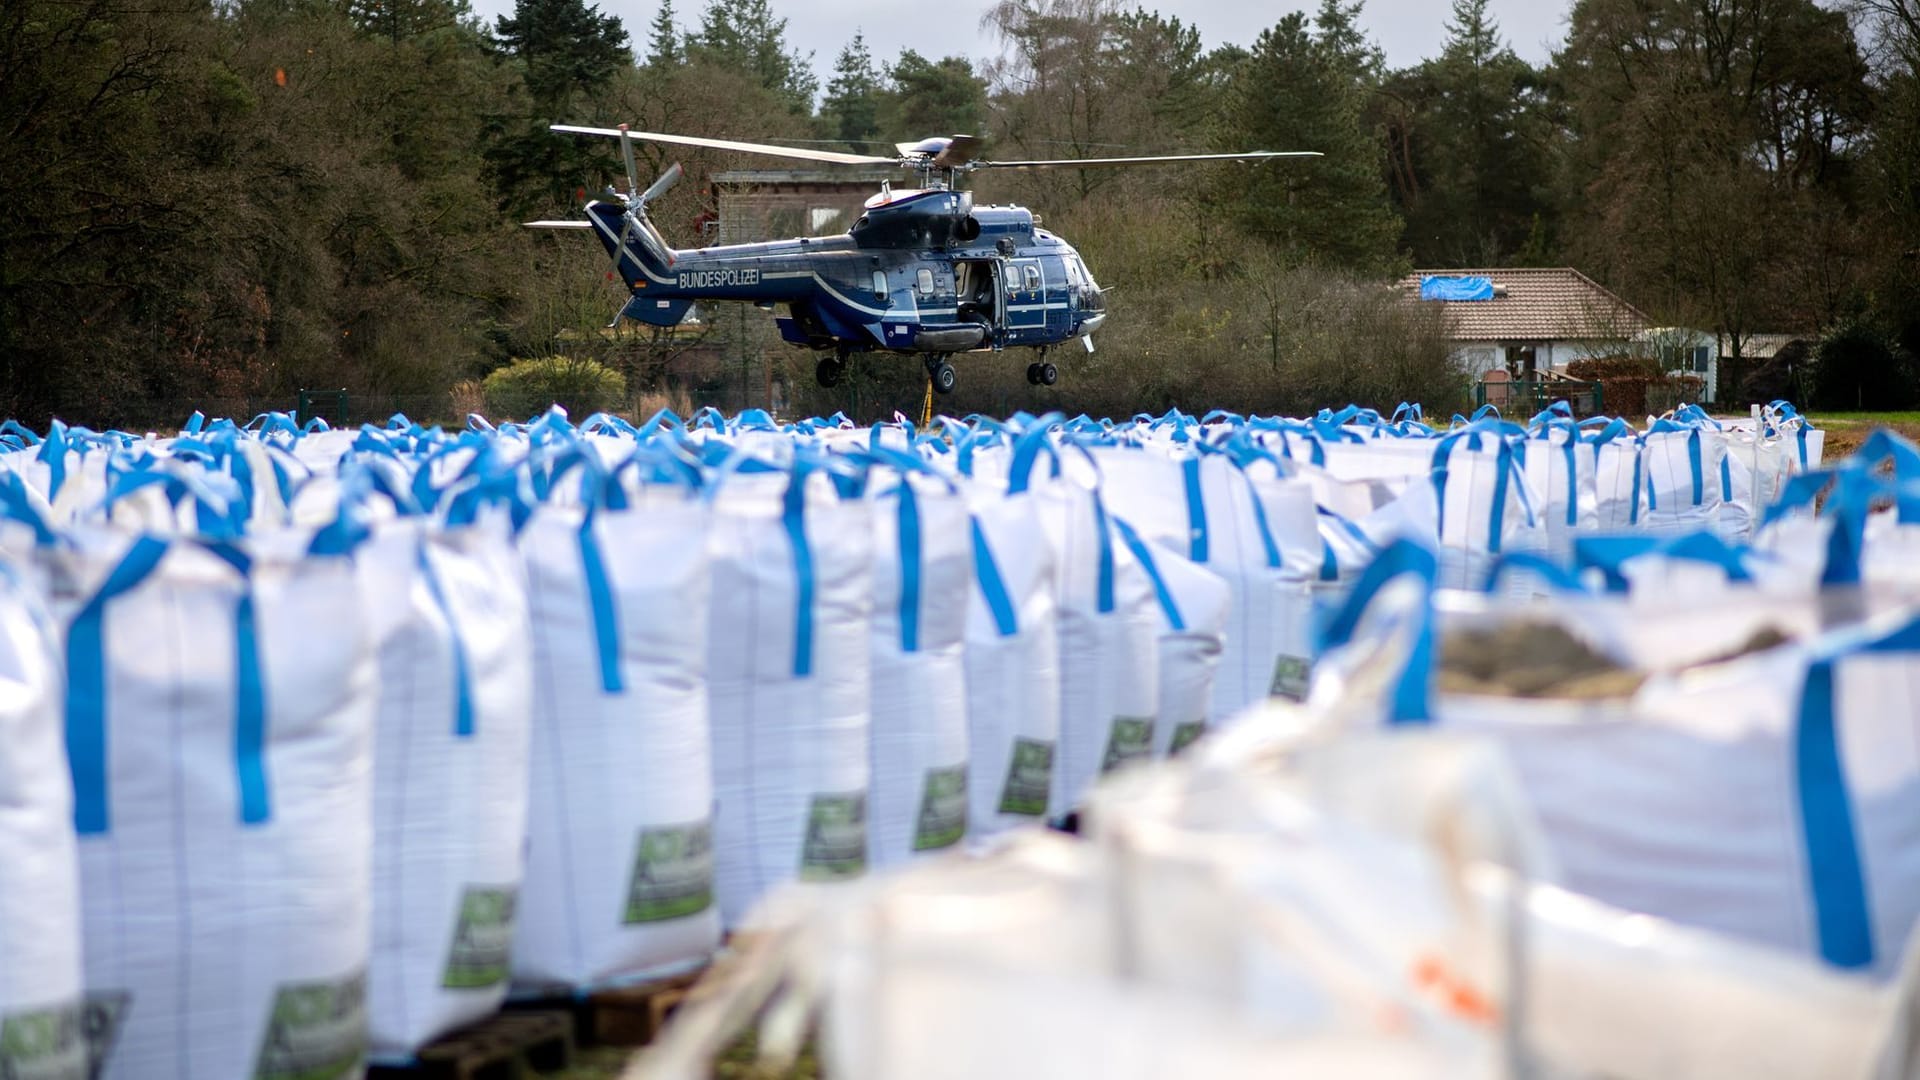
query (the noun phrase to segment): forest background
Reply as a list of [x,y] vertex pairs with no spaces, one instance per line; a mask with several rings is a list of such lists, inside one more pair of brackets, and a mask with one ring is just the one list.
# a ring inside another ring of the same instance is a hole
[[[644,42],[584,0],[526,0],[489,26],[452,0],[8,0],[0,25],[0,416],[109,425],[176,423],[192,407],[292,408],[299,390],[344,388],[360,413],[399,407],[433,420],[513,405],[511,378],[584,407],[757,406],[870,417],[919,408],[924,374],[913,358],[870,358],[836,391],[813,386],[813,355],[777,344],[765,314],[725,309],[678,333],[603,328],[621,300],[596,243],[520,229],[521,220],[571,215],[621,173],[612,146],[547,133],[553,121],[859,149],[957,131],[984,136],[987,156],[1044,158],[1248,149],[1318,149],[1325,158],[1266,166],[980,174],[977,199],[1028,205],[1079,248],[1113,301],[1095,353],[1067,352],[1057,388],[1025,385],[1026,355],[961,357],[961,388],[944,411],[1302,411],[1349,402],[1457,407],[1465,394],[1437,308],[1402,302],[1391,282],[1412,267],[1577,266],[1666,325],[1697,327],[1726,339],[1723,406],[1759,389],[1740,350],[1755,333],[1792,333],[1818,342],[1804,389],[1848,385],[1867,407],[1911,407],[1920,378],[1920,0],[1577,0],[1552,58],[1538,67],[1514,54],[1480,0],[1458,0],[1433,58],[1394,70],[1357,23],[1362,3],[1323,0],[1316,14],[1289,14],[1253,41],[1210,49],[1177,17],[1111,0],[1002,0],[986,14],[997,56],[872,55],[856,33],[825,71],[790,46],[774,0],[713,0],[684,14],[664,0]],[[703,193],[683,183],[654,215],[677,245],[697,246]],[[653,146],[642,151],[642,185],[676,159],[695,177],[759,162]]]

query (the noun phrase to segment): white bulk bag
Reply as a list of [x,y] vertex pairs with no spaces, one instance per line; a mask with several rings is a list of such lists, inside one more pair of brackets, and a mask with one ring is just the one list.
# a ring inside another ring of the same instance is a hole
[[965,643],[966,686],[971,767],[969,776],[970,832],[981,837],[1014,825],[1044,820],[1051,813],[1052,775],[1058,748],[1061,706],[1056,553],[1036,513],[1033,495],[1018,495],[993,502],[978,509],[971,527],[974,564]]
[[709,660],[716,817],[716,873],[722,917],[728,927],[738,926],[766,890],[785,881],[835,882],[865,873],[869,847],[872,561],[873,529],[869,504],[852,492],[843,497],[819,460],[810,455],[790,472],[734,474],[721,482],[711,543],[714,571]]
[[[708,742],[705,629],[712,577],[705,541],[711,524],[707,506],[691,496],[621,510],[616,480],[590,477],[594,506],[542,506],[528,519],[518,538],[526,569],[533,636],[533,708],[528,861],[511,961],[516,985],[580,987],[700,965],[719,943],[719,920],[714,904],[714,792]],[[592,475],[598,466],[577,458]]]
[[[1708,1080],[1731,1075],[1787,1080],[1869,1075],[1908,988],[1883,988],[1812,961],[1620,910],[1549,885],[1526,883],[1484,859],[1540,870],[1548,867],[1529,814],[1495,742],[1463,736],[1356,734],[1329,741],[1299,716],[1273,711],[1211,745],[1192,775],[1169,770],[1105,792],[1094,813],[1096,838],[1127,853],[1111,862],[1131,883],[1116,910],[1131,922],[1115,935],[1136,950],[1130,968],[1139,979],[1175,982],[1224,1011],[1239,1008],[1272,1025],[1297,1021],[1302,982],[1287,969],[1309,964],[1322,941],[1341,941],[1341,958],[1365,957],[1371,970],[1401,973],[1431,1003],[1447,1007],[1459,993],[1520,1025],[1514,1045],[1548,1075],[1610,1076],[1631,1080]],[[1275,945],[1266,928],[1330,919],[1339,929],[1298,928]],[[1400,851],[1378,829],[1429,850]],[[1451,884],[1432,872],[1443,859],[1457,875]]]
[[1727,451],[1726,435],[1703,424],[1686,426],[1659,420],[1641,439],[1645,507],[1637,524],[1640,529],[1658,535],[1673,535],[1713,528],[1718,522],[1722,500],[1721,463]]
[[[1327,562],[1319,539],[1312,487],[1265,450],[1244,439],[1221,453],[1097,448],[1092,451],[1101,468],[1101,489],[1115,518],[1127,520],[1143,540],[1199,563],[1229,584],[1231,632],[1226,633],[1208,716],[1218,721],[1273,693],[1301,693],[1311,662],[1312,581]],[[1157,742],[1165,747],[1171,732],[1157,731]]]
[[[1492,621],[1518,617],[1557,624],[1628,668],[1653,674],[1629,699],[1548,700],[1433,693],[1429,687],[1437,644],[1409,651],[1422,625],[1435,635],[1433,609],[1420,599],[1404,607],[1384,669],[1368,673],[1363,646],[1339,664],[1349,686],[1392,685],[1388,722],[1486,734],[1503,746],[1543,827],[1562,884],[1609,904],[1883,975],[1897,962],[1920,911],[1920,847],[1911,824],[1920,820],[1920,747],[1909,703],[1920,690],[1920,620],[1867,638],[1857,627],[1823,634],[1821,599],[1808,591],[1797,596],[1759,594],[1677,610],[1671,619],[1642,605],[1557,597],[1520,615],[1496,609],[1456,618]],[[1387,597],[1394,576],[1434,574],[1432,561],[1401,547],[1383,555],[1383,569],[1365,584]],[[1682,664],[1711,660],[1768,628],[1802,641],[1669,675]],[[1342,641],[1369,597],[1358,590],[1330,636]],[[1368,709],[1349,695],[1343,708],[1355,716]],[[1332,703],[1340,687],[1330,681],[1325,699]]]
[[1270,696],[1303,696],[1314,653],[1312,622],[1313,583],[1327,566],[1311,484],[1284,471],[1278,461],[1258,453],[1237,464],[1218,454],[1201,460],[1199,470],[1209,538],[1204,566],[1227,581],[1231,591],[1222,650],[1208,712],[1209,723],[1217,723]]
[[1525,436],[1508,433],[1505,426],[1483,423],[1449,434],[1433,445],[1431,481],[1438,506],[1437,540],[1441,558],[1441,584],[1450,588],[1477,589],[1483,585],[1494,561],[1503,554],[1544,549],[1548,537],[1536,509],[1541,502],[1520,459]]
[[1153,730],[1153,755],[1161,758],[1180,752],[1206,732],[1232,594],[1226,581],[1194,562],[1143,542],[1129,524],[1116,516],[1112,521],[1125,547],[1149,579],[1162,621],[1157,646],[1159,697]]
[[231,548],[86,530],[75,534],[61,600],[67,661],[68,754],[73,772],[83,901],[88,1035],[101,1076],[209,1080],[265,1075],[348,1075],[357,1071],[366,1049],[371,867],[371,736],[376,686],[366,620],[349,558],[305,555],[303,535],[286,533],[253,541],[250,559]]
[[373,952],[369,978],[372,1053],[376,1058],[405,1057],[440,1035],[491,1014],[507,995],[516,910],[525,869],[532,687],[530,630],[524,570],[502,523],[492,519],[464,528],[431,531],[421,518],[403,518],[383,526],[357,551],[363,594],[378,646],[380,689],[374,760]]
[[[1053,807],[1068,810],[1100,775],[1129,761],[1150,756],[1159,704],[1158,645],[1160,618],[1150,583],[1136,558],[1122,550],[1099,490],[1070,477],[1056,476],[1031,489],[1039,515],[1059,556],[1061,708],[1061,744],[1054,762]],[[1023,437],[1010,467],[1009,494],[1026,493],[1039,452],[1053,452],[1041,430]]]
[[1599,502],[1596,484],[1597,453],[1594,445],[1581,439],[1578,427],[1569,421],[1541,427],[1524,442],[1525,456],[1524,465],[1530,484],[1543,497],[1536,509],[1546,533],[1544,548],[1551,557],[1564,558],[1570,551],[1575,533],[1594,531],[1599,522]]
[[[1448,1048],[1426,1038],[1418,1019],[1353,985],[1379,976],[1347,969],[1325,982],[1302,978],[1289,988],[1291,999],[1319,1006],[1277,1019],[1221,1003],[1162,975],[1119,924],[1130,899],[1100,850],[1033,833],[974,860],[942,860],[875,882],[831,911],[813,911],[783,959],[793,966],[789,984],[822,996],[822,1051],[833,1074],[856,1080],[896,1076],[1143,1077],[1182,1075],[1199,1066],[1210,1076],[1327,1075],[1368,1078],[1474,1077],[1491,1042],[1482,1036]],[[1214,925],[1240,926],[1245,908],[1217,894],[1197,915]],[[670,1034],[660,1060],[695,1059],[700,1027]],[[1196,911],[1161,911],[1169,934],[1192,924]],[[744,1016],[747,1003],[737,1000],[716,1007]],[[1336,967],[1306,965],[1316,977]],[[966,1036],[992,1030],[993,1039]]]
[[0,563],[0,868],[0,1013],[0,1076],[80,1080],[87,1075],[87,1047],[81,1023],[82,972],[79,897],[70,779],[61,742],[62,687],[60,661],[38,601],[9,564]]
[[1149,448],[1131,445],[1085,445],[1073,443],[1066,452],[1069,464],[1076,466],[1090,458],[1095,464],[1108,513],[1135,522],[1139,535],[1150,543],[1185,553],[1193,543],[1206,546],[1207,514],[1200,500],[1199,457],[1159,443]]
[[1721,464],[1722,501],[1717,526],[1722,536],[1732,541],[1745,541],[1752,533],[1769,506],[1779,497],[1783,485],[1793,469],[1789,455],[1790,442],[1780,437],[1756,436],[1753,431],[1735,426],[1726,429],[1727,449]]
[[969,817],[968,723],[963,652],[973,554],[966,501],[957,488],[936,476],[910,470],[900,473],[896,482],[877,484],[872,493],[873,573],[871,755],[869,858],[875,868],[890,866],[955,845],[964,837]]
[[1637,528],[1644,510],[1644,466],[1638,439],[1622,420],[1613,420],[1600,431],[1589,437],[1595,452],[1595,518],[1591,528],[1604,533],[1619,532]]

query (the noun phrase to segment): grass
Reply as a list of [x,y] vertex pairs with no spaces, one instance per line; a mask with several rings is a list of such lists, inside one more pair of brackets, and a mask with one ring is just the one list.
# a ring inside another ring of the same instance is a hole
[[1815,425],[1827,431],[1823,457],[1827,461],[1836,460],[1858,448],[1872,431],[1878,428],[1886,428],[1911,440],[1920,441],[1920,411],[1898,412],[1823,412],[1808,415]]
[[1892,411],[1888,412],[1822,412],[1812,416],[1817,425],[1824,425],[1830,422],[1838,424],[1866,424],[1874,426],[1911,425],[1920,425],[1920,411]]

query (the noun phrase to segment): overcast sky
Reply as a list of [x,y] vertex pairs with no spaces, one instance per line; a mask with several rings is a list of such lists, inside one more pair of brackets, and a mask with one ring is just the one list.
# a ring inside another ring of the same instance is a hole
[[[979,27],[980,17],[992,0],[770,0],[776,15],[788,18],[788,40],[803,54],[811,50],[824,89],[836,55],[859,28],[877,60],[890,61],[907,47],[933,58],[960,52],[977,60],[997,53],[997,44]],[[1450,4],[1445,0],[1366,0],[1361,22],[1385,51],[1390,66],[1405,67],[1440,51]],[[1292,10],[1317,10],[1318,0],[1162,0],[1142,4],[1198,26],[1208,48],[1229,42],[1251,45],[1261,31]],[[1491,7],[1504,37],[1521,56],[1538,64],[1563,36],[1571,0],[1491,0]],[[659,7],[659,0],[597,0],[598,8],[622,17],[637,50],[644,51],[648,28]],[[676,0],[675,9],[683,31],[696,24],[705,0]],[[475,12],[489,18],[512,11],[513,0],[473,0]]]

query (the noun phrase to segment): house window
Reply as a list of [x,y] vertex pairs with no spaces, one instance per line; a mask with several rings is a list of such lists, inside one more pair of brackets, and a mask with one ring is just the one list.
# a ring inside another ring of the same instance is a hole
[[928,268],[920,268],[917,274],[917,287],[921,296],[931,296],[934,291],[934,278],[932,270]]
[[1693,349],[1692,362],[1692,371],[1699,373],[1705,373],[1710,370],[1711,358],[1711,350],[1704,345]]

